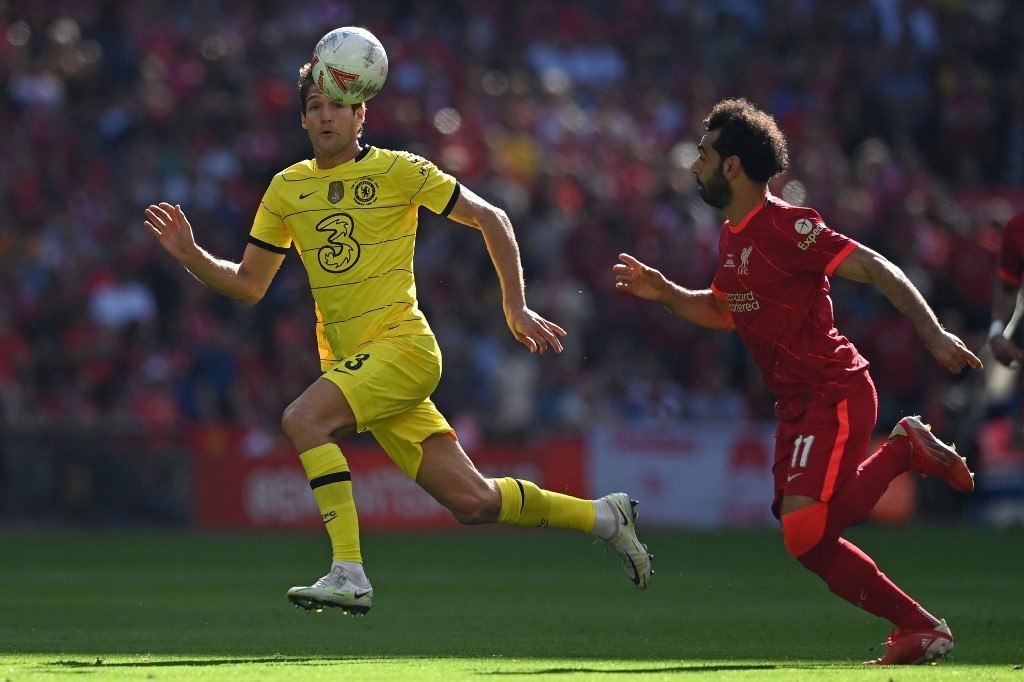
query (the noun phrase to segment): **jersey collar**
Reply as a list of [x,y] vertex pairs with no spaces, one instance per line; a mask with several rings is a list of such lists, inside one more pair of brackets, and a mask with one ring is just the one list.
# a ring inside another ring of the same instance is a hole
[[756,214],[767,205],[772,197],[770,193],[764,197],[763,202],[750,211],[741,221],[738,225],[734,226],[727,221],[725,222],[729,227],[730,232],[734,234],[738,233],[744,229],[754,216]]
[[[343,167],[350,162],[357,163],[367,156],[373,147],[369,145],[363,145],[355,157],[339,165],[327,170],[332,170]],[[315,158],[311,160],[314,169],[317,171],[321,170],[318,165]]]

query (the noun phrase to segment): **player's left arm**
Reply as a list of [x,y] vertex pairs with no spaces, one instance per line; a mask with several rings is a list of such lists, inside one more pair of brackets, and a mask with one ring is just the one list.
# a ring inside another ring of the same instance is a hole
[[524,279],[519,250],[511,222],[505,211],[491,204],[462,185],[459,196],[448,215],[453,220],[480,230],[500,282],[506,321],[516,340],[528,347],[532,353],[538,352],[543,353],[548,347],[561,354],[562,348],[560,337],[567,335],[564,329],[534,312],[526,304]]
[[910,320],[926,347],[938,363],[955,373],[968,366],[975,369],[983,368],[981,360],[967,348],[957,336],[946,331],[938,321],[933,311],[919,291],[900,268],[880,254],[862,245],[858,245],[835,267],[834,274],[858,282],[870,284],[878,288],[901,313]]

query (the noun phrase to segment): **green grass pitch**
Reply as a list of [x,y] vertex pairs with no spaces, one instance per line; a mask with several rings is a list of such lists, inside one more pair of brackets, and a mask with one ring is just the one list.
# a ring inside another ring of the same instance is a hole
[[1024,680],[1024,532],[967,528],[857,528],[847,536],[868,551],[891,577],[951,625],[958,645],[951,658],[937,665],[912,668],[863,669],[859,661],[880,655],[888,625],[842,602],[786,555],[778,535],[770,531],[717,533],[641,533],[655,555],[655,577],[650,590],[640,593],[628,583],[617,560],[585,537],[565,532],[467,529],[461,532],[365,535],[363,550],[376,592],[374,609],[366,618],[294,610],[285,599],[286,588],[320,577],[328,563],[327,536],[313,533],[202,534],[161,530],[85,532],[0,530],[0,680],[457,680],[859,680]]

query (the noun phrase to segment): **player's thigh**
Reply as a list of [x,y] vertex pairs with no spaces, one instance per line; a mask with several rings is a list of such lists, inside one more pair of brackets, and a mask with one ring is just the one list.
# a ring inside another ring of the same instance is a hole
[[868,382],[860,390],[852,391],[846,399],[831,405],[811,405],[800,418],[780,423],[776,436],[775,462],[773,468],[775,487],[775,509],[784,496],[812,498],[827,502],[837,488],[865,459],[876,420],[877,402],[872,385]]
[[787,514],[820,502],[817,498],[803,495],[783,495],[779,505],[779,515],[780,519]]
[[391,459],[413,480],[440,503],[454,511],[470,512],[501,504],[495,485],[480,473],[461,447],[452,428],[430,400],[422,404],[371,429],[374,436]]
[[414,408],[427,400],[439,382],[441,373],[441,355],[433,336],[404,336],[400,337],[379,339],[363,347],[356,353],[342,359],[325,371],[323,378],[340,388],[352,410],[358,431],[368,430]]
[[373,425],[369,430],[394,463],[413,481],[417,481],[424,455],[424,443],[434,436],[444,434],[451,436],[450,440],[455,442],[455,431],[431,401],[427,398],[419,404],[391,418]]

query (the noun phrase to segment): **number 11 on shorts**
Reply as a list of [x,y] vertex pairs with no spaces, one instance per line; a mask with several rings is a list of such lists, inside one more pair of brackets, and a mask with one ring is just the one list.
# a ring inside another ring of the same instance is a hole
[[801,436],[795,438],[791,462],[791,468],[800,467],[806,467],[810,451],[814,441],[814,435]]

